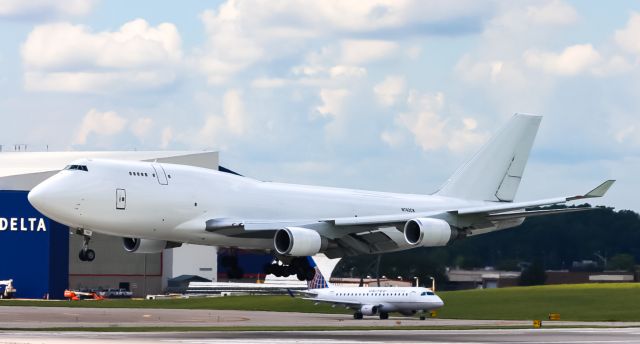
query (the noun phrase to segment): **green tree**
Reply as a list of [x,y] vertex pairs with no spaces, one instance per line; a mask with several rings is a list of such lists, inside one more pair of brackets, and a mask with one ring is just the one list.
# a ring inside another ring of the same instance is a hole
[[615,255],[608,260],[607,267],[608,269],[617,270],[634,271],[636,263],[634,256],[629,254],[624,253],[620,253]]
[[542,285],[545,283],[547,276],[543,265],[538,261],[537,261],[522,271],[519,281],[519,285],[523,286]]

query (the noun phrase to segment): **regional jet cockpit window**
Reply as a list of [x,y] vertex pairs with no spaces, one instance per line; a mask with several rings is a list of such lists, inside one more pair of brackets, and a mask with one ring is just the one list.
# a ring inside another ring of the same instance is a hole
[[421,296],[432,296],[435,294],[432,292],[423,292],[422,291]]
[[78,170],[88,172],[88,169],[86,165],[69,165],[64,168],[66,170]]

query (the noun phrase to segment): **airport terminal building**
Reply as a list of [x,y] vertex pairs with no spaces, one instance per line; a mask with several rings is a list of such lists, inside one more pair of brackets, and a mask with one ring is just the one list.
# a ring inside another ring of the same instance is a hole
[[140,160],[189,165],[218,170],[218,152],[190,152],[0,152],[0,280],[13,279],[17,298],[46,298],[61,299],[65,289],[89,289],[124,288],[132,291],[135,296],[163,293],[169,280],[178,276],[191,275],[214,281],[218,275],[218,256],[216,247],[184,244],[180,247],[153,254],[130,253],[124,250],[121,238],[94,233],[89,246],[97,253],[94,262],[80,261],[78,252],[82,246],[82,236],[75,234],[67,227],[45,217],[32,207],[27,198],[29,190],[42,181],[62,169],[72,161],[81,158],[107,158],[127,160]]

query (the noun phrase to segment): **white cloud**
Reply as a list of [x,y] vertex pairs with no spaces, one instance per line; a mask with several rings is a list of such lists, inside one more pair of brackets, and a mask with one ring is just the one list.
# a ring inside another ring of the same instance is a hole
[[443,119],[440,113],[444,110],[445,100],[444,94],[440,92],[434,94],[422,93],[412,90],[407,100],[408,111],[400,113],[395,117],[396,131],[384,131],[381,135],[381,140],[391,147],[397,147],[404,142],[403,134],[406,130],[412,134],[415,142],[425,151],[431,151],[446,148],[453,152],[463,152],[470,148],[474,148],[486,141],[488,135],[477,131],[477,122],[474,118],[466,117],[461,120],[462,126],[457,125],[455,120]]
[[526,9],[526,18],[532,22],[539,25],[567,25],[575,23],[577,21],[578,17],[577,11],[571,6],[559,0],[554,0],[541,5],[542,6],[528,6]]
[[349,94],[349,91],[345,89],[320,89],[320,97],[323,104],[315,108],[319,113],[325,117],[332,116],[339,116],[342,112],[345,99]]
[[73,144],[86,144],[88,137],[92,134],[96,134],[102,136],[109,136],[117,134],[123,131],[127,123],[126,119],[121,117],[114,111],[101,112],[95,109],[90,109],[84,117],[76,133]]
[[386,106],[390,106],[394,104],[399,97],[404,93],[405,89],[405,78],[401,76],[389,76],[380,83],[374,86],[374,91],[380,103]]
[[45,17],[68,16],[80,16],[88,14],[97,2],[93,0],[31,0],[27,1],[23,0],[0,0],[0,17],[23,19],[35,19]]
[[142,118],[138,118],[130,124],[130,129],[133,134],[139,139],[144,140],[148,135],[153,125],[153,119],[146,117]]
[[428,94],[420,94],[415,91],[411,91],[407,103],[411,111],[399,114],[396,118],[397,123],[411,132],[414,136],[415,142],[425,151],[438,149],[447,144],[448,137],[445,133],[445,121],[441,119],[438,114],[442,109],[444,105],[444,93]]
[[614,37],[615,41],[620,47],[629,52],[640,55],[640,14],[636,12],[633,12],[630,17],[625,28],[621,30],[616,31]]
[[283,87],[289,84],[289,80],[282,78],[267,78],[264,77],[255,79],[251,82],[251,86],[255,88],[278,88]]
[[171,143],[174,137],[173,130],[171,127],[166,127],[162,130],[161,137],[161,148],[166,149]]
[[601,55],[595,50],[591,44],[582,44],[567,47],[559,54],[547,52],[541,52],[533,50],[526,51],[523,57],[526,64],[531,67],[539,68],[548,73],[564,76],[573,76],[587,71],[601,61]]
[[174,24],[164,23],[152,28],[144,19],[136,19],[121,26],[118,31],[93,33],[88,27],[66,23],[56,23],[36,26],[28,36],[21,49],[22,60],[25,67],[25,87],[29,90],[43,90],[77,92],[108,92],[111,88],[128,90],[142,88],[152,88],[161,87],[174,81],[176,76],[175,69],[182,59],[181,40],[177,29]]
[[356,78],[363,77],[367,75],[366,69],[362,67],[342,65],[337,65],[329,69],[329,73],[332,78]]
[[[487,6],[474,1],[467,0],[450,3],[434,0],[427,1],[409,0],[404,1],[380,0],[375,2],[330,0],[311,2],[303,0],[276,1],[266,0],[229,0],[220,5],[217,9],[204,11],[200,17],[206,28],[207,42],[199,48],[192,62],[197,69],[205,73],[209,84],[222,84],[238,73],[259,62],[270,61],[289,56],[299,56],[311,46],[341,39],[340,52],[327,66],[340,65],[358,65],[387,57],[398,47],[397,43],[374,38],[381,32],[396,30],[408,35],[415,31],[422,35],[430,33],[438,34],[449,29],[454,32],[458,29],[460,18],[466,21],[477,20],[487,11]],[[357,37],[373,37],[368,39],[354,39]]]
[[340,59],[343,63],[356,65],[363,64],[389,57],[397,51],[398,45],[396,42],[380,40],[345,40],[341,42],[341,57]]
[[210,115],[205,118],[204,124],[196,134],[186,133],[180,136],[179,140],[190,143],[220,149],[227,147],[232,142],[231,138],[242,137],[251,130],[251,125],[250,118],[246,113],[244,109],[244,104],[241,90],[233,89],[228,91],[223,95],[222,104],[222,115]]

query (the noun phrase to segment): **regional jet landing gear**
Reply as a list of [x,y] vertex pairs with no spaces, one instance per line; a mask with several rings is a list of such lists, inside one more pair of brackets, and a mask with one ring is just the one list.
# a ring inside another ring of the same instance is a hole
[[359,320],[363,319],[363,314],[360,312],[358,311],[354,313],[353,318],[357,320]]
[[293,258],[289,258],[289,263],[285,265],[286,258],[278,259],[271,264],[265,266],[265,274],[272,274],[278,277],[288,277],[295,274],[299,281],[311,281],[315,276],[315,268],[311,266],[307,258],[308,257],[295,257]]
[[75,232],[83,236],[83,244],[81,249],[79,253],[79,259],[82,261],[86,261],[90,262],[94,260],[95,258],[95,251],[91,249],[89,249],[89,244],[91,237],[92,232],[87,230],[79,229]]

